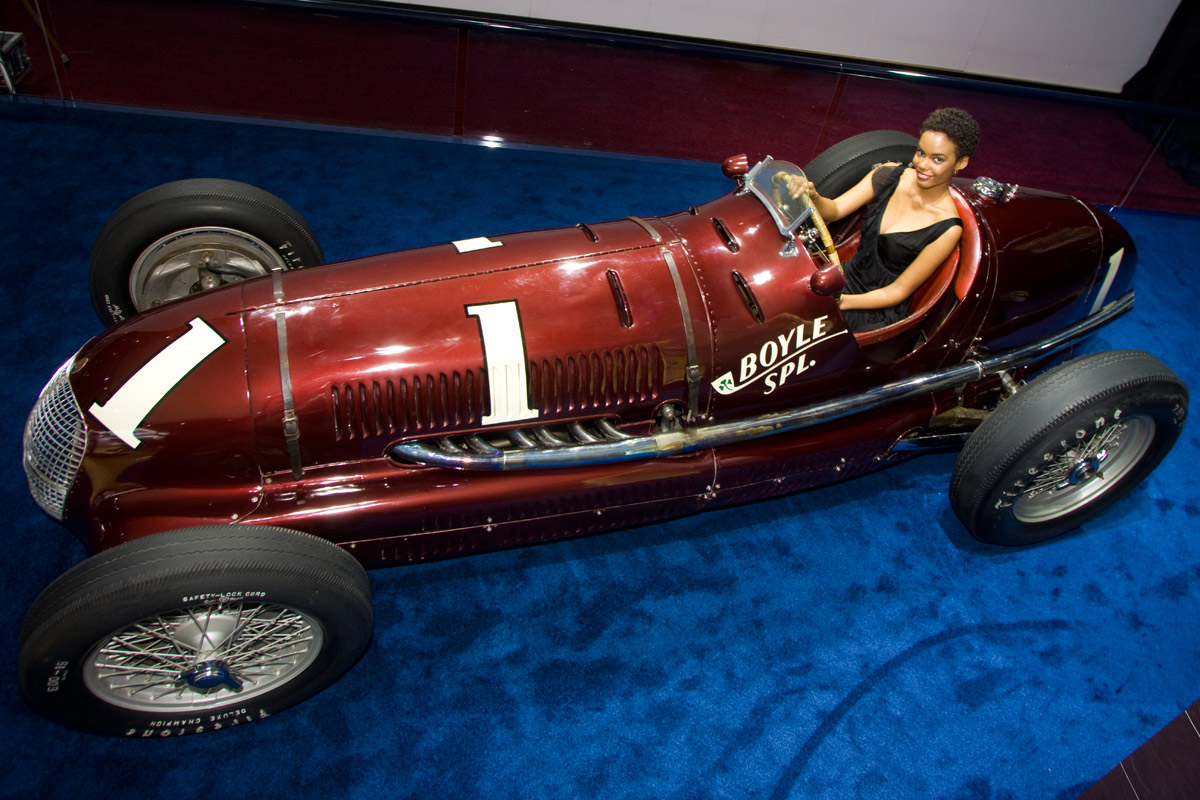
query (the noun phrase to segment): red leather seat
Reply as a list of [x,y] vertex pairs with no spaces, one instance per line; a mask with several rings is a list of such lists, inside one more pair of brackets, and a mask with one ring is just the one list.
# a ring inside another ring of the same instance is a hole
[[980,233],[975,215],[960,193],[952,187],[951,191],[964,227],[959,244],[929,279],[912,294],[909,316],[883,328],[854,334],[856,341],[862,346],[874,344],[914,328],[937,305],[951,285],[955,285],[955,295],[960,301],[966,297],[978,269],[980,256]]

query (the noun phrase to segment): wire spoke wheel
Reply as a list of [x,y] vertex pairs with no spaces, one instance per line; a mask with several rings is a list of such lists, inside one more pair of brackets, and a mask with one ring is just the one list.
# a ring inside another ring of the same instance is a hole
[[162,532],[121,544],[83,561],[51,583],[31,606],[22,629],[18,658],[21,692],[33,708],[64,725],[95,733],[142,738],[205,733],[264,719],[325,689],[350,668],[369,645],[373,623],[369,583],[360,563],[337,545],[312,535],[266,525],[212,525]]
[[317,622],[301,613],[281,606],[237,602],[198,606],[149,617],[115,632],[99,645],[87,659],[83,681],[94,694],[115,705],[141,711],[202,710],[219,707],[233,700],[246,700],[276,688],[302,673],[320,651],[324,637]]
[[1058,454],[1032,478],[1031,482],[1014,504],[1013,513],[1018,520],[1028,523],[1044,522],[1078,510],[1112,487],[1120,484],[1123,478],[1144,456],[1154,438],[1155,423],[1152,418],[1142,415],[1110,425],[1089,436],[1083,429],[1077,432],[1078,439],[1072,446]]
[[1094,353],[1064,363],[1040,375],[999,405],[974,432],[956,463],[950,487],[951,506],[970,534],[984,542],[1002,545],[1025,545],[1044,541],[1067,532],[1096,517],[1144,480],[1168,453],[1182,431],[1188,413],[1188,389],[1172,371],[1150,354],[1133,350]]

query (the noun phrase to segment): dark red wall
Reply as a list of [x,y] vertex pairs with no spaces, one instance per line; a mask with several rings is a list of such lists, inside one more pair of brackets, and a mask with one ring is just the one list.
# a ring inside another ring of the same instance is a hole
[[[22,94],[94,103],[255,117],[465,137],[493,135],[517,142],[715,161],[735,153],[768,154],[803,163],[834,141],[868,129],[889,128],[914,131],[931,108],[957,104],[975,113],[985,138],[967,173],[1075,194],[1102,204],[1200,214],[1200,190],[1185,183],[1122,118],[1118,108],[1068,93],[1031,93],[1018,87],[974,81],[950,82],[881,77],[883,71],[814,63],[729,49],[720,57],[684,47],[649,46],[568,32],[538,33],[429,17],[416,19],[315,7],[264,5],[228,0],[40,0],[48,23],[49,43],[21,2],[0,4],[0,29],[24,32],[35,70],[19,87]],[[49,52],[56,47],[70,59],[64,66]]]

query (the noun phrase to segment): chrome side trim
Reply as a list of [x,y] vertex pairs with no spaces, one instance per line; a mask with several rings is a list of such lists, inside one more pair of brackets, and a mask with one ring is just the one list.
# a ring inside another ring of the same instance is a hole
[[962,449],[973,430],[967,430],[941,433],[900,440],[891,449],[892,454],[914,454],[955,452]]
[[[283,408],[283,430],[293,479],[298,480],[302,477],[302,465],[299,444],[299,422],[295,409],[293,389],[291,380],[287,338],[286,311],[278,310],[274,315],[276,327]],[[277,302],[282,302],[284,295],[279,271],[272,272],[274,297]]]
[[631,216],[626,218],[630,221],[634,222],[648,233],[654,242],[662,242],[662,236],[645,220],[639,217]]
[[664,247],[661,251],[670,273],[677,296],[677,300],[682,316],[687,348],[687,364],[685,377],[688,385],[688,408],[686,420],[690,422],[695,420],[698,414],[700,374],[694,327],[685,288],[676,262],[669,248]]
[[844,396],[786,411],[710,426],[629,438],[621,441],[501,452],[494,455],[441,451],[431,440],[402,442],[392,447],[390,453],[396,459],[413,463],[462,470],[500,470],[593,465],[682,454],[775,435],[826,422],[933,392],[959,387],[1052,354],[1075,344],[1133,308],[1134,292],[1130,291],[1095,314],[1053,335],[1028,345],[1000,352],[981,359],[883,385],[862,393]]

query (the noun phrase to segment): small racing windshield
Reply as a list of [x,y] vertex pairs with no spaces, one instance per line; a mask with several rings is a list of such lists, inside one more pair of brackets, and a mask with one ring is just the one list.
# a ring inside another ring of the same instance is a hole
[[794,164],[767,156],[746,175],[745,184],[749,191],[761,200],[775,221],[782,235],[790,238],[795,231],[813,212],[807,194],[795,198],[788,184],[790,178],[804,178],[804,172]]

